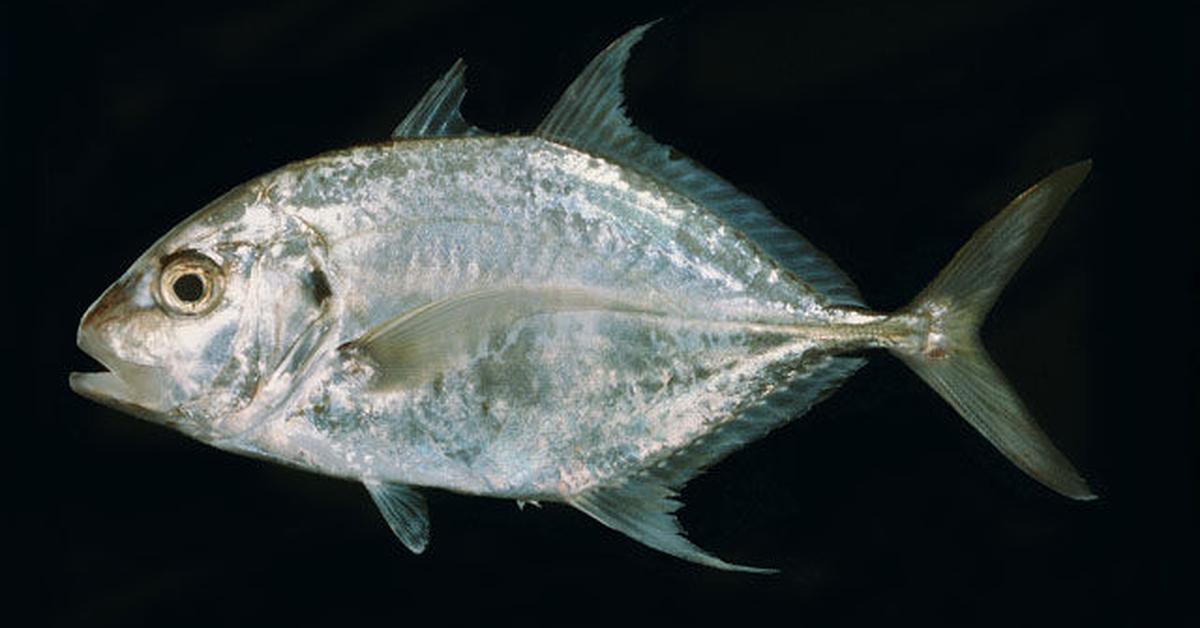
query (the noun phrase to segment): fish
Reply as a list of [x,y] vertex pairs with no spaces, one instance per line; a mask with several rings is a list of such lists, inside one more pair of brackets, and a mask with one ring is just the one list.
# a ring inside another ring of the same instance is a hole
[[849,277],[811,243],[729,182],[634,127],[625,112],[623,68],[652,22],[629,30],[590,61],[533,133],[502,135],[484,131],[462,118],[466,67],[460,58],[423,96],[386,141],[337,150],[289,164],[233,188],[172,228],[144,252],[82,315],[76,344],[105,370],[69,374],[69,388],[88,399],[173,429],[220,449],[362,484],[399,542],[418,555],[429,546],[430,524],[423,488],[532,503],[561,502],[655,550],[712,568],[755,573],[772,569],[728,562],[690,542],[676,517],[685,483],[735,451],[804,414],[862,367],[869,352],[882,349],[899,358],[1019,469],[1058,494],[1081,501],[1096,498],[1083,477],[1045,434],[979,342],[979,328],[1004,287],[1090,172],[1090,160],[1063,167],[1027,189],[978,230],[911,304],[890,313],[870,309]]

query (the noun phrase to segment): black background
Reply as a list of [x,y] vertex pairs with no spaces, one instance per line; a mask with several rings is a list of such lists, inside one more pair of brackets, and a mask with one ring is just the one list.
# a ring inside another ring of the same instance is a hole
[[[606,623],[1057,626],[1158,625],[1195,606],[1182,600],[1195,559],[1195,244],[1185,220],[1197,203],[1191,196],[1195,62],[1181,17],[1153,4],[1111,7],[1089,2],[884,2],[536,4],[311,0],[251,3],[50,3],[29,16],[4,9],[5,157],[9,162],[8,309],[33,319],[9,325],[12,369],[33,377],[14,397],[30,406],[12,413],[11,519],[27,524],[13,539],[34,559],[17,572],[32,588],[33,617],[53,625],[352,625]],[[627,28],[665,16],[633,54],[627,88],[633,121],[758,197],[840,263],[877,309],[900,307],[926,283],[972,231],[1021,190],[1060,166],[1091,156],[1096,168],[989,319],[984,340],[1046,428],[1103,497],[1095,503],[1070,503],[1024,478],[899,363],[883,354],[812,413],[733,456],[687,487],[682,518],[697,543],[732,561],[779,566],[781,575],[760,577],[708,570],[650,551],[560,505],[518,512],[511,502],[429,492],[434,541],[424,556],[412,557],[394,540],[360,487],[223,453],[76,397],[66,387],[67,372],[95,368],[73,345],[77,316],[158,235],[225,190],[257,174],[328,149],[383,139],[430,83],[460,55],[470,64],[465,116],[476,125],[503,133],[530,130],[591,56]]]

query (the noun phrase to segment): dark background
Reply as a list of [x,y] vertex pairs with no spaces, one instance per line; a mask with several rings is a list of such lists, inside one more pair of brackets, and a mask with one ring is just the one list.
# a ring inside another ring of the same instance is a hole
[[[1113,7],[1083,1],[700,3],[620,2],[536,4],[311,0],[249,3],[52,2],[28,15],[4,8],[3,109],[9,199],[7,306],[28,320],[8,325],[18,405],[11,415],[10,519],[26,525],[12,539],[34,559],[9,570],[30,586],[31,617],[50,625],[416,625],[426,622],[688,624],[1080,626],[1159,625],[1195,608],[1184,598],[1195,562],[1196,272],[1192,197],[1195,57],[1181,17],[1151,3]],[[162,232],[237,182],[324,150],[385,138],[427,86],[460,55],[469,62],[466,118],[497,132],[530,131],[589,58],[629,26],[665,17],[633,54],[627,90],[634,123],[704,163],[771,207],[842,265],[875,308],[898,308],[923,287],[968,235],[1014,195],[1058,167],[1091,156],[1096,169],[990,317],[984,340],[1046,428],[1103,497],[1095,503],[1070,503],[1020,475],[898,362],[883,354],[815,411],[731,457],[687,487],[682,519],[698,544],[731,561],[780,567],[772,578],[716,572],[653,552],[561,505],[518,512],[512,503],[429,491],[434,541],[425,556],[413,557],[395,541],[360,487],[223,453],[76,397],[66,387],[67,372],[95,367],[73,344],[78,315]]]

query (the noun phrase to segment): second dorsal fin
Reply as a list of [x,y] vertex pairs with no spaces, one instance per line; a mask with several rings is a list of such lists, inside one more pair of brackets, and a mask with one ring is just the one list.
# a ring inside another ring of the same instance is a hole
[[486,135],[487,133],[467,122],[460,113],[460,107],[466,93],[464,76],[467,67],[460,57],[442,78],[432,84],[423,96],[392,133],[393,138],[429,137],[438,136],[467,136]]
[[779,221],[758,201],[742,193],[729,183],[671,148],[660,143],[634,127],[626,115],[622,90],[623,71],[632,48],[656,21],[632,29],[599,53],[568,88],[536,131],[539,136],[589,152],[624,165],[656,179],[718,215],[754,241],[765,252],[834,304],[862,306],[862,299],[852,282],[834,263],[799,234]]

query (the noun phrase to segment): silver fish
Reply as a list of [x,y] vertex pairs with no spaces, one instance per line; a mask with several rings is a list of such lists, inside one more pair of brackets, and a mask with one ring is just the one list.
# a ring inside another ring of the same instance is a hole
[[177,226],[147,250],[83,315],[77,343],[108,371],[70,374],[71,389],[90,399],[174,428],[221,449],[363,483],[400,541],[417,554],[428,545],[429,520],[418,486],[532,502],[561,501],[652,548],[722,570],[764,571],[724,561],[688,542],[675,517],[677,491],[701,470],[803,413],[863,365],[862,351],[881,347],[898,356],[1022,470],[1064,496],[1093,499],[1087,484],[1045,436],[979,344],[978,328],[1000,292],[1091,168],[1088,161],[1063,168],[1026,191],[975,234],[931,284],[905,308],[891,314],[869,311],[851,281],[823,254],[730,184],[634,128],[625,115],[620,81],[630,52],[650,24],[633,29],[594,58],[532,135],[497,136],[469,125],[458,112],[465,93],[462,60],[433,85],[386,142],[335,151],[283,167],[232,189]]

